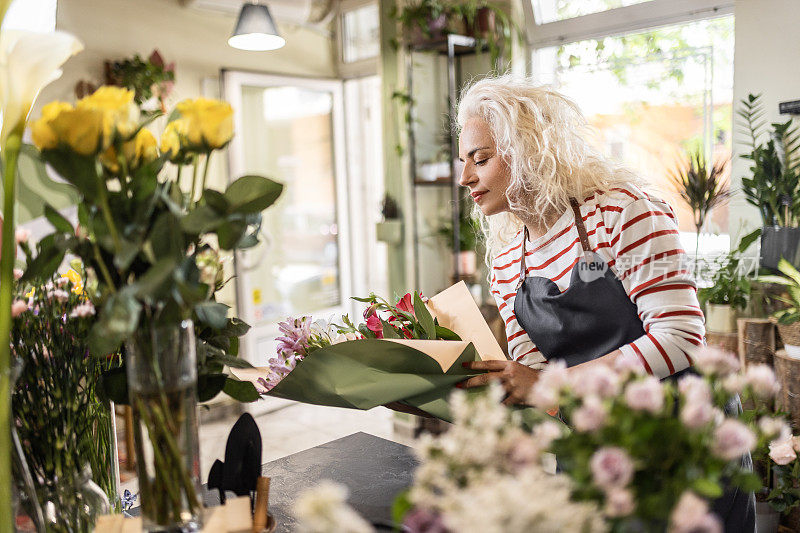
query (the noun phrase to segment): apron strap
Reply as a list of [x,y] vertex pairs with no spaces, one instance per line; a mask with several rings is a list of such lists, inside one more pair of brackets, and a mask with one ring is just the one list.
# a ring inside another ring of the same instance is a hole
[[575,223],[578,230],[582,246],[584,252],[593,251],[589,244],[587,232],[579,209],[580,205],[575,198],[570,198],[570,203],[574,213]]
[[[579,204],[575,198],[570,198],[570,203],[574,214],[575,224],[578,230],[583,250],[586,251],[592,251],[588,239],[588,235],[580,213]],[[526,260],[526,245],[529,235],[527,226],[523,225],[523,239],[521,247],[521,251],[520,272],[518,282],[516,287],[517,291],[522,285],[527,275]]]

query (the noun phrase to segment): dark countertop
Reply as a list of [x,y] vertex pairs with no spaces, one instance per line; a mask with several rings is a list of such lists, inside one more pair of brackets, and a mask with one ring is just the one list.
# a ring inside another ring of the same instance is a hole
[[[299,494],[323,480],[328,479],[346,486],[349,490],[348,502],[360,515],[380,529],[390,530],[392,504],[397,494],[411,485],[417,461],[409,447],[365,433],[360,432],[267,463],[262,466],[262,475],[270,477],[270,513],[276,518],[279,532],[290,532],[295,530],[295,522],[292,511],[292,507]],[[218,494],[214,491],[206,494],[206,505],[219,505]]]

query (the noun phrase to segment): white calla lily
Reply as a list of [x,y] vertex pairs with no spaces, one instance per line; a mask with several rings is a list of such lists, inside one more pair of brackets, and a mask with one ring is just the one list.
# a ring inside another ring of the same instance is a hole
[[4,145],[11,131],[25,121],[38,94],[43,87],[61,76],[60,66],[69,58],[83,49],[82,43],[74,36],[68,33],[59,31],[45,34],[21,31],[1,31],[0,36],[0,109],[2,109],[2,131],[0,131],[0,144]]

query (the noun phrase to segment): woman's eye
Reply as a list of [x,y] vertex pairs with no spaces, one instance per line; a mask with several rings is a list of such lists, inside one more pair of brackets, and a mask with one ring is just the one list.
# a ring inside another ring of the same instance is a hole
[[478,161],[476,161],[475,165],[484,165],[488,160],[488,158]]

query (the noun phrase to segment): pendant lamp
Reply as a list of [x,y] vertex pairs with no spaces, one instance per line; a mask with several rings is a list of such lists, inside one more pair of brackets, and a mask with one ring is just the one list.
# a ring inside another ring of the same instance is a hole
[[266,5],[259,3],[246,2],[242,6],[234,31],[228,41],[229,45],[238,49],[250,51],[266,51],[278,49],[285,45],[285,39],[281,37]]

